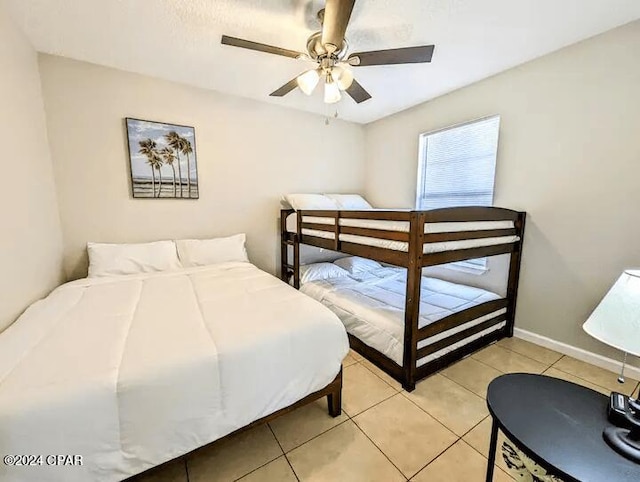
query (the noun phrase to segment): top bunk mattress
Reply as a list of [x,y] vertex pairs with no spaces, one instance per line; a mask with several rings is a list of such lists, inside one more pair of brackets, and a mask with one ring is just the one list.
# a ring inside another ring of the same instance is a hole
[[325,307],[249,263],[223,263],[218,265],[167,272],[79,280],[63,285],[32,306],[0,336],[0,453],[83,454],[83,465],[66,467],[12,467],[0,464],[0,480],[7,481],[111,481],[120,480],[195,449],[293,403],[322,388],[334,379],[349,348],[343,324]]
[[[459,222],[425,223],[425,234],[447,233],[471,231],[509,229],[514,228],[514,223],[510,221],[479,221],[475,222]],[[519,240],[519,236],[505,236],[455,241],[425,243],[423,249],[424,254],[513,243]],[[400,221],[342,218],[339,225],[344,226],[400,232],[409,232],[410,227],[408,221]],[[407,252],[410,244],[406,242],[348,234],[340,234],[340,241],[348,242],[386,249]],[[302,234],[332,240],[336,238],[334,232],[302,228]],[[324,217],[304,216],[304,222],[327,225],[333,225],[335,222],[334,218]],[[297,220],[298,212],[288,214],[286,221],[287,232],[297,233]]]

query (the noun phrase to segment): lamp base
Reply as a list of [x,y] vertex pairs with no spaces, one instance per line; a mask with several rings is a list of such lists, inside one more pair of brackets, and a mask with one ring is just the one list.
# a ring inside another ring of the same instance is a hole
[[616,427],[606,427],[603,433],[603,436],[606,442],[617,452],[628,459],[640,464],[640,438],[637,433],[637,431],[632,431]]

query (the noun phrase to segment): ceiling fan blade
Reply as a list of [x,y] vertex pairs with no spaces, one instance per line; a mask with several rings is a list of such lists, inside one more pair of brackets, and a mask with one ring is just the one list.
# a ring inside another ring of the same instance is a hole
[[352,65],[359,66],[388,65],[414,63],[426,63],[431,61],[435,47],[433,44],[426,46],[422,46],[384,50],[355,53],[349,56],[349,60],[359,58],[360,62],[356,63],[348,62]]
[[270,94],[270,96],[279,97],[281,97],[287,94],[293,90],[297,87],[298,87],[297,78],[298,77],[296,77],[279,88]]
[[352,97],[355,102],[359,104],[371,98],[371,95],[354,79],[350,86],[346,91],[350,97]]
[[331,54],[341,48],[343,44],[346,30],[356,0],[326,0],[326,5],[324,10],[324,14],[322,34],[322,44]]
[[228,45],[253,50],[288,57],[293,58],[297,58],[300,56],[304,55],[303,53],[255,42],[224,35],[222,35],[221,43],[224,45]]

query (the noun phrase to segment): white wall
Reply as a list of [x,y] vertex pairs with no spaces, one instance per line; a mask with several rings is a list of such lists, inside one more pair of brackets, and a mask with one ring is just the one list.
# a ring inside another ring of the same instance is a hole
[[0,313],[0,331],[7,327],[33,301],[45,295],[60,282],[62,274],[62,238],[50,155],[47,140],[44,110],[42,100],[36,53],[28,41],[13,23],[0,5],[0,143],[2,150],[0,157],[3,175],[2,189],[0,189]]
[[[166,238],[205,237],[247,232],[249,256],[259,267],[275,273],[278,256],[278,220],[280,195],[290,192],[362,191],[364,183],[364,130],[362,126],[335,120],[327,127],[323,117],[139,75],[54,56],[40,55],[40,65],[50,141],[54,162],[65,243],[65,267],[70,279],[86,275],[86,241],[137,242]],[[169,200],[131,199],[124,116],[195,126],[200,195],[200,200]]]
[[582,332],[581,325],[624,268],[640,265],[640,65],[637,58],[640,42],[640,22],[635,22],[526,64],[453,93],[368,125],[366,129],[367,158],[366,195],[377,205],[412,207],[415,199],[419,133],[494,114],[502,115],[496,181],[496,205],[528,212],[516,325],[527,330],[573,345],[612,356],[612,352]]

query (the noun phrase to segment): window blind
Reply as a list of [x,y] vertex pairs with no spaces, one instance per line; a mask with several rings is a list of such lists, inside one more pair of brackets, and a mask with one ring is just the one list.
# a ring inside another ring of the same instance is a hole
[[417,195],[417,209],[433,209],[458,206],[491,206],[493,202],[495,172],[500,116],[491,117],[430,133],[422,134],[420,141],[420,162]]

